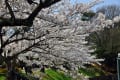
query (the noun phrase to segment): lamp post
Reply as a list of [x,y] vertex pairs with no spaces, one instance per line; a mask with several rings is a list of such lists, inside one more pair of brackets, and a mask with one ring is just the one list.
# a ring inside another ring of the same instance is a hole
[[117,70],[118,76],[118,80],[120,80],[120,53],[118,53],[117,62]]

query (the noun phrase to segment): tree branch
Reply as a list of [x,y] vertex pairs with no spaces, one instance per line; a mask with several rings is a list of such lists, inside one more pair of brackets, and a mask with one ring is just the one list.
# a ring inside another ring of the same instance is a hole
[[15,19],[15,21],[11,21],[11,19],[7,18],[2,18],[1,16],[0,21],[0,26],[5,26],[3,27],[8,26],[10,27],[11,25],[12,27],[15,26],[26,26],[33,25],[26,20],[28,19]]
[[[46,8],[60,1],[61,0],[45,0],[45,2],[44,3],[40,3],[36,9],[32,12],[28,18],[28,20],[33,22],[34,19],[38,14],[41,10],[42,8]],[[40,1],[41,1],[42,0],[40,0]]]
[[[0,17],[0,26],[32,26],[33,25],[33,21],[38,14],[41,10],[42,8],[46,8],[62,0],[46,0],[44,4],[42,4],[40,3],[29,16],[29,17],[24,19],[20,19],[18,18],[14,20],[16,21],[10,21],[12,20],[8,18],[4,18]],[[14,15],[13,11],[12,11],[9,9],[11,16],[14,17]]]
[[28,47],[21,51],[16,53],[12,56],[8,56],[6,60],[12,60],[17,57],[19,57],[17,56],[23,53],[27,52],[36,45],[42,40],[39,41]]
[[25,37],[17,39],[11,41],[10,42],[8,38],[7,40],[2,46],[2,47],[6,47],[5,46],[14,42],[16,42],[24,40],[30,41],[31,40],[35,40],[41,38],[43,36],[37,36],[39,37],[31,38]]
[[11,19],[15,21],[15,16],[10,5],[9,6],[8,0],[5,0],[6,7],[7,7],[11,16]]
[[27,41],[32,40],[38,39],[42,36],[40,36],[35,38],[27,38],[29,37],[24,38],[26,37],[22,38],[13,40],[7,43],[8,44],[15,42],[17,42],[23,40],[29,40]]

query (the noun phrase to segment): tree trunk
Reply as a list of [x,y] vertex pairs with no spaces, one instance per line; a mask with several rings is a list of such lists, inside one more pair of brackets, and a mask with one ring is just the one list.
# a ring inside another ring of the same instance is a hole
[[15,67],[13,61],[11,60],[12,61],[8,61],[6,62],[7,66],[7,72],[8,70],[7,75],[7,80],[16,80],[15,77],[16,79],[15,71]]

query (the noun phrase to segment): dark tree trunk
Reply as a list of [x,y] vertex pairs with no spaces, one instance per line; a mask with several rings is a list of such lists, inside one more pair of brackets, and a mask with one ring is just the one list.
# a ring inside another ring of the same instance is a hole
[[6,65],[7,69],[7,72],[8,70],[7,75],[7,80],[16,80],[15,69],[15,65],[13,64],[15,64],[13,60],[9,60],[11,61],[7,60],[6,63],[7,67]]

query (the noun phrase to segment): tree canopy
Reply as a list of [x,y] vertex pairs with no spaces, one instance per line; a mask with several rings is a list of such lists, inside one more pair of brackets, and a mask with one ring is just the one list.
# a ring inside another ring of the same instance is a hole
[[[21,61],[25,63],[25,65],[19,65],[21,66],[23,67],[37,65],[41,70],[46,67],[52,67],[50,68],[60,69],[67,72],[69,70],[76,72],[80,66],[83,66],[83,64],[88,63],[94,62],[99,63],[98,61],[101,61],[101,59],[96,59],[95,55],[92,55],[89,53],[95,50],[89,50],[90,46],[86,46],[87,41],[85,41],[85,37],[89,35],[91,32],[100,30],[107,25],[112,25],[113,22],[116,22],[120,20],[120,16],[113,19],[115,20],[107,20],[105,19],[105,15],[99,12],[95,18],[94,16],[94,20],[90,21],[82,21],[81,19],[83,15],[83,13],[88,12],[91,10],[89,9],[98,3],[99,3],[99,0],[96,0],[88,4],[84,4],[80,3],[76,4],[71,4],[69,0],[33,0],[35,1],[29,0],[1,0],[0,5],[0,51],[1,63],[5,64],[7,68],[8,72],[8,80],[14,80],[14,77],[10,77],[15,75],[17,72],[15,68],[20,64],[17,62]],[[75,76],[75,73],[70,74]]]

